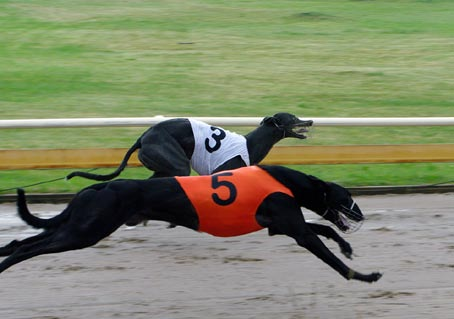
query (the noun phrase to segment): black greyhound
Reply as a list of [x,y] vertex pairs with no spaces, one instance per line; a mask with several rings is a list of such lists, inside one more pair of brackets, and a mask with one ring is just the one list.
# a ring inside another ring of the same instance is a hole
[[182,118],[168,120],[161,122],[144,132],[126,153],[124,158],[117,170],[107,175],[101,175],[78,171],[68,174],[67,179],[77,176],[99,181],[108,181],[118,176],[124,170],[131,155],[139,148],[138,158],[143,165],[154,172],[153,177],[185,176],[190,175],[191,167],[201,175],[207,175],[224,170],[234,169],[260,163],[275,144],[284,138],[289,137],[305,139],[307,130],[314,122],[310,120],[301,120],[294,115],[287,113],[278,113],[273,116],[264,118],[259,127],[244,136],[198,121]]
[[9,256],[0,263],[0,273],[15,264],[38,255],[68,251],[92,246],[112,233],[137,212],[146,215],[148,219],[165,221],[217,236],[237,236],[267,227],[270,235],[286,235],[295,239],[297,244],[307,249],[347,279],[353,279],[369,282],[377,281],[382,276],[378,272],[363,274],[355,271],[347,266],[326,247],[317,235],[321,235],[332,239],[338,243],[343,254],[349,258],[353,255],[350,245],[329,226],[305,222],[300,206],[309,209],[335,224],[342,231],[351,230],[364,219],[361,211],[345,188],[285,167],[273,166],[252,166],[205,176],[156,178],[144,180],[117,180],[94,185],[86,188],[76,194],[64,211],[51,219],[42,219],[31,214],[27,207],[23,190],[18,190],[18,211],[22,219],[34,227],[45,229],[42,233],[19,241],[15,240],[0,249],[0,256]]

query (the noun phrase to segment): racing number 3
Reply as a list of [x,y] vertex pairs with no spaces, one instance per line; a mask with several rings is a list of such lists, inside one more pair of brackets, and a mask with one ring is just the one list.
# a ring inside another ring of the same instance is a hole
[[214,141],[215,141],[215,145],[213,146],[210,145],[210,141],[209,138],[206,138],[205,141],[205,146],[206,150],[210,153],[212,153],[218,150],[221,146],[221,140],[222,140],[226,137],[226,133],[221,129],[217,127],[212,126],[210,127],[212,131],[218,131],[218,134],[214,133],[211,136]]
[[226,199],[220,198],[218,194],[216,192],[212,194],[212,198],[215,203],[219,205],[224,206],[228,205],[234,202],[237,196],[237,190],[234,184],[231,182],[224,180],[219,180],[219,177],[224,176],[231,176],[234,174],[230,172],[223,172],[225,173],[220,173],[212,176],[212,188],[215,190],[221,187],[225,187],[228,189],[229,193],[227,198]]

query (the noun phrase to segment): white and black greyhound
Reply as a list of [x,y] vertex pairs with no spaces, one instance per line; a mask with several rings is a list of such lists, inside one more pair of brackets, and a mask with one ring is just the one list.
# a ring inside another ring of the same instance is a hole
[[[127,152],[119,167],[111,174],[101,175],[78,171],[68,174],[67,179],[77,176],[99,181],[106,181],[117,177],[124,170],[131,155],[139,149],[138,157],[143,165],[154,172],[153,177],[189,176],[192,168],[200,175],[207,175],[221,171],[259,164],[265,157],[273,146],[282,139],[289,137],[301,139],[305,139],[309,128],[314,122],[310,120],[301,120],[293,114],[285,113],[278,113],[270,117],[265,117],[257,128],[244,136],[229,131],[219,127],[209,125],[203,122],[186,118],[180,118],[163,121],[145,131],[131,147]],[[136,225],[144,220],[144,216],[134,215],[125,223],[130,226]]]
[[257,128],[244,136],[229,131],[219,127],[213,126],[197,120],[185,118],[179,118],[163,121],[145,131],[131,147],[127,152],[117,170],[110,174],[101,175],[78,171],[68,174],[67,180],[77,176],[99,181],[108,181],[118,176],[124,170],[131,155],[139,149],[138,157],[143,165],[154,172],[153,177],[188,176],[191,171],[191,167],[200,175],[207,175],[224,170],[233,169],[257,164],[261,162],[275,144],[284,138],[291,137],[301,139],[305,139],[309,127],[314,123],[310,120],[301,120],[294,115],[287,113],[278,113],[270,117],[265,117]]

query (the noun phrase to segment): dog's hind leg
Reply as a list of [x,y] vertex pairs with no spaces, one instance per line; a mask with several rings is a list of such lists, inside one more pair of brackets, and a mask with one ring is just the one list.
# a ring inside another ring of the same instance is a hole
[[[191,171],[190,162],[181,146],[164,131],[163,135],[168,137],[167,141],[162,136],[158,138],[156,136],[152,139],[148,136],[144,139],[142,147],[139,152],[139,158],[143,165],[149,169],[154,171],[154,175],[150,178],[156,178],[176,176],[189,176]],[[128,226],[134,226],[143,222],[146,226],[147,217],[142,214],[135,214],[128,219],[125,224]]]
[[145,167],[155,172],[153,177],[187,176],[191,173],[190,165],[190,161],[181,146],[174,140],[169,139],[166,141],[153,141],[153,143],[144,143],[138,154],[139,159]]
[[155,126],[147,131],[141,138],[141,148],[138,153],[138,157],[144,166],[156,173],[156,177],[185,176],[190,175],[190,162],[194,149],[194,138],[191,125],[188,119],[173,119],[159,123]]
[[56,234],[52,234],[52,235],[36,241],[36,236],[29,238],[30,240],[34,240],[34,242],[29,242],[20,246],[14,250],[14,252],[0,263],[0,273],[12,266],[26,260],[39,255],[63,252],[72,250],[81,249],[93,245],[94,243],[90,241],[82,240],[80,238],[68,237],[62,238]]
[[20,240],[14,240],[12,241],[8,244],[2,247],[0,247],[0,256],[8,256],[12,254],[15,250],[22,246],[26,244],[31,243],[49,236],[49,231],[45,231],[39,234],[19,241]]

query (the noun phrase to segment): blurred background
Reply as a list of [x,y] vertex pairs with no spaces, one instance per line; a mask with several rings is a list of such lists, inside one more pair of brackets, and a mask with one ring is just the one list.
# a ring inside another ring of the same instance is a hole
[[[450,1],[338,1],[229,1],[211,0],[121,1],[14,1],[0,1],[0,119],[176,116],[267,116],[279,112],[289,112],[301,117],[443,117],[454,115],[454,50],[454,3]],[[454,163],[306,165],[297,169],[349,186],[430,184],[453,180]],[[146,128],[45,129],[1,129],[0,149],[129,147]],[[278,144],[284,145],[408,144],[450,143],[454,134],[454,126],[439,127],[315,127],[309,140],[302,141],[287,139]],[[71,170],[1,171],[0,189],[66,175]],[[32,190],[43,192],[76,190],[85,185],[85,180],[45,184]],[[127,170],[125,177],[146,177],[150,172],[140,168]],[[227,128],[243,134],[253,128]]]

